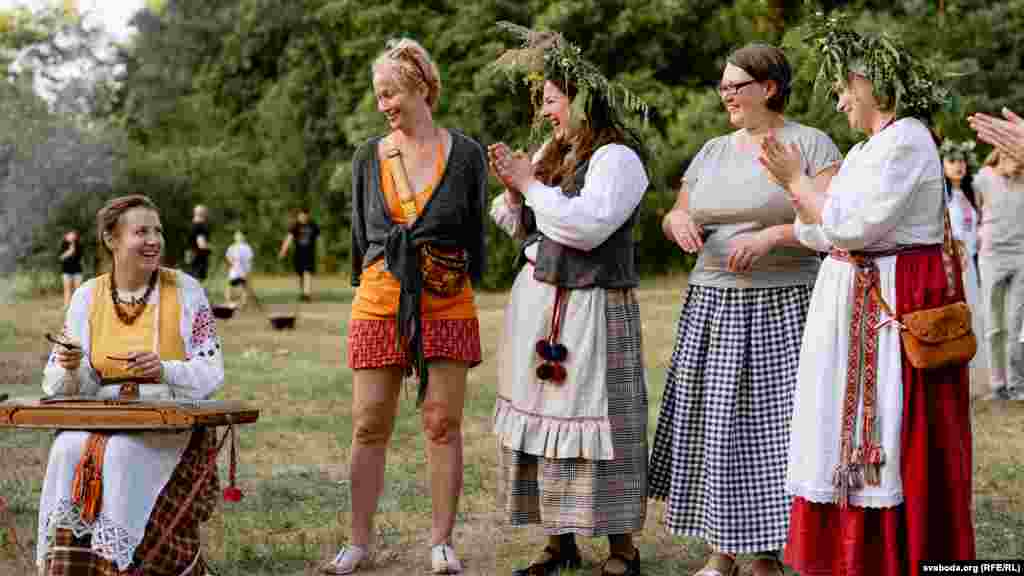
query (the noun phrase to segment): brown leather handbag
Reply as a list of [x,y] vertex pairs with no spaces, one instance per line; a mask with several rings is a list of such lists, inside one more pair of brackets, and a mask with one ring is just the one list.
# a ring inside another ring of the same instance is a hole
[[[928,369],[965,364],[973,358],[977,351],[977,339],[972,330],[971,310],[963,300],[938,307],[920,310],[900,315],[895,314],[884,300],[875,283],[870,290],[887,315],[898,324],[904,352],[913,367],[920,369]],[[945,218],[944,261],[949,256],[956,262],[961,262],[958,244],[953,240],[948,212],[944,210]],[[952,291],[956,278],[951,277],[951,271],[956,269],[946,262],[948,290]]]

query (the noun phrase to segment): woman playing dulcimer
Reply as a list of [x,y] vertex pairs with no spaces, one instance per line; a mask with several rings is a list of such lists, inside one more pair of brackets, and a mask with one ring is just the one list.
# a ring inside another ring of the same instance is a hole
[[[194,432],[93,434],[79,431],[60,431],[51,449],[39,507],[37,560],[41,573],[50,576],[154,576],[205,575],[205,565],[200,551],[199,524],[212,514],[218,483],[215,470],[208,471],[207,465],[213,437],[202,428]],[[62,344],[56,344],[44,371],[43,388],[47,395],[85,396],[103,399],[138,397],[144,399],[207,399],[223,382],[223,361],[208,300],[198,282],[184,273],[159,267],[164,238],[157,208],[147,197],[138,195],[112,199],[97,215],[98,235],[113,264],[111,272],[88,281],[75,291],[66,315]]]

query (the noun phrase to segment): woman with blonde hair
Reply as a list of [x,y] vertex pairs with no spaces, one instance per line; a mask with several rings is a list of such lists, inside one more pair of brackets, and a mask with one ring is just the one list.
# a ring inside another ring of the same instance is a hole
[[369,139],[353,157],[352,250],[352,284],[357,287],[348,330],[348,366],[353,370],[352,439],[350,459],[352,540],[321,571],[331,574],[350,574],[367,565],[371,555],[372,521],[384,483],[386,449],[394,424],[403,375],[415,373],[419,380],[418,398],[426,440],[433,519],[430,541],[430,565],[434,574],[451,574],[463,571],[451,541],[463,479],[463,447],[461,425],[468,370],[481,361],[479,326],[471,281],[479,281],[484,268],[484,207],[487,183],[487,162],[482,146],[458,131],[438,126],[432,117],[442,89],[437,68],[422,45],[410,39],[392,40],[371,65],[372,81],[378,109],[387,120],[388,134]]

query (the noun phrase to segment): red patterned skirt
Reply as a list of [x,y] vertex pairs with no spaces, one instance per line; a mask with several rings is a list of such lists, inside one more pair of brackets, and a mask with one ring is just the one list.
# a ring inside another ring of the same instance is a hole
[[[970,395],[967,365],[929,370],[917,370],[903,357],[903,403],[900,469],[905,503],[891,508],[839,507],[833,504],[818,504],[796,497],[791,510],[789,536],[785,551],[785,562],[803,576],[920,576],[918,564],[923,560],[942,561],[975,559],[975,545],[972,512],[972,440],[970,424]],[[940,250],[896,256],[896,313],[900,314],[946,304],[946,272]]]
[[[202,430],[195,432],[177,467],[157,499],[148,521],[143,539],[135,551],[133,565],[125,572],[120,571],[114,563],[95,554],[91,548],[91,535],[76,538],[70,529],[58,529],[46,559],[44,575],[52,576],[206,576],[206,565],[200,553],[200,540],[199,525],[210,518],[218,501],[219,490],[216,471],[206,479],[206,483],[181,518],[171,534],[164,536],[161,530],[170,524],[200,478],[208,461],[205,456],[215,448],[213,433]],[[160,545],[162,539],[162,546],[153,555],[153,559],[138,572],[137,568],[156,546]]]
[[[354,319],[350,321],[347,342],[347,358],[349,369],[367,369],[393,366],[408,367],[410,360],[405,346],[396,347],[397,324],[395,320],[370,320]],[[422,320],[424,357],[428,360],[438,358],[467,362],[472,366],[478,365],[482,359],[478,318]]]

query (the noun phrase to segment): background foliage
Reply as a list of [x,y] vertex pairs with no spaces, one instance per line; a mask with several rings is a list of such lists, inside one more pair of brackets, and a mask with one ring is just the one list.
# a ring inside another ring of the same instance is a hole
[[[954,82],[961,95],[956,108],[934,119],[940,134],[971,137],[963,116],[972,110],[1024,109],[1024,0],[897,0],[811,3],[798,0],[170,0],[152,3],[135,17],[138,33],[93,77],[96,81],[72,95],[59,95],[49,106],[25,86],[54,62],[40,60],[0,81],[0,189],[9,197],[33,198],[46,209],[40,221],[16,221],[20,244],[0,232],[0,253],[15,253],[24,265],[54,266],[60,230],[71,225],[87,231],[96,206],[112,193],[146,192],[161,205],[168,231],[168,262],[179,261],[191,203],[200,201],[210,206],[215,247],[222,251],[235,228],[244,228],[264,270],[285,269],[274,257],[292,210],[307,205],[323,228],[323,266],[328,270],[346,269],[349,243],[350,156],[363,140],[385,129],[370,90],[369,64],[389,37],[405,35],[420,40],[438,62],[444,86],[435,118],[486,144],[501,140],[525,143],[531,118],[526,95],[483,73],[507,39],[495,33],[494,21],[506,20],[558,29],[610,77],[619,79],[655,108],[647,125],[639,127],[651,151],[652,187],[641,206],[638,235],[643,273],[660,273],[689,263],[661,237],[659,219],[674,199],[674,188],[685,165],[707,139],[729,129],[715,90],[727,53],[750,41],[784,43],[797,69],[798,83],[786,112],[792,118],[825,129],[845,150],[856,138],[828,103],[816,102],[809,91],[813,73],[795,27],[814,10],[844,9],[853,13],[862,29],[890,31],[920,53],[939,60],[952,71],[969,73]],[[82,45],[96,40],[72,20],[50,12],[0,14],[0,67],[28,48],[58,38]],[[487,288],[506,286],[514,276],[515,245],[490,228],[491,265],[485,278]],[[86,108],[61,105],[61,98],[88,102]]]

